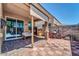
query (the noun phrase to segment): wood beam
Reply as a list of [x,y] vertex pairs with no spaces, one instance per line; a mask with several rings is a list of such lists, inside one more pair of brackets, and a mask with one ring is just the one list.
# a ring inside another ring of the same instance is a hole
[[32,21],[32,36],[31,40],[32,44],[32,49],[34,46],[34,17],[33,16],[31,17]]

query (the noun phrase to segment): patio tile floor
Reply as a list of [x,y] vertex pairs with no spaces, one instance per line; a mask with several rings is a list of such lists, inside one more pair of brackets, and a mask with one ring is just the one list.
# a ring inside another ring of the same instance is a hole
[[[48,41],[44,40],[40,40],[34,43],[34,48],[30,48],[24,47],[18,49],[14,49],[14,50],[3,53],[0,55],[13,56],[71,56],[72,55],[71,52],[70,41],[69,40],[59,39],[51,39]],[[27,45],[30,46],[31,46],[31,44]]]

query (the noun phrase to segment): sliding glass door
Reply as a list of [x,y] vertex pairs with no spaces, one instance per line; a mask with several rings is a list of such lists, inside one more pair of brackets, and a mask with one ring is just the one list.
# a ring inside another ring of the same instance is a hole
[[6,37],[7,39],[12,38],[16,38],[16,20],[15,19],[7,18],[7,24],[6,33]]
[[24,25],[23,21],[21,21],[17,20],[17,37],[21,37],[22,33],[24,29]]
[[6,39],[17,38],[17,37],[21,37],[21,35],[24,29],[24,27],[23,23],[24,25],[23,21],[20,21],[16,19],[9,18],[8,17],[6,21],[7,21],[6,36]]

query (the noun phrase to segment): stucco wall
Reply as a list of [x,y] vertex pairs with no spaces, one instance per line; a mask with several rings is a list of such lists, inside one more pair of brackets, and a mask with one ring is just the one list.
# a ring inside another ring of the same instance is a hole
[[1,18],[3,14],[2,13],[2,4],[0,2],[0,18]]
[[41,27],[46,23],[43,21],[37,21],[36,23],[35,21],[35,26],[39,29],[43,28]]

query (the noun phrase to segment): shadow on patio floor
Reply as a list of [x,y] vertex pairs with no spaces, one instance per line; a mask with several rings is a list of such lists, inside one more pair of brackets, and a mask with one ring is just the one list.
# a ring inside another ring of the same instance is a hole
[[[2,49],[2,53],[8,52],[15,49],[24,48],[33,48],[31,46],[25,47],[30,44],[31,44],[31,36],[30,38],[26,38],[26,40],[22,39],[13,40],[5,41],[3,42]],[[40,39],[35,37],[35,41],[34,42],[40,41],[38,40]]]
[[79,41],[77,41],[73,40],[72,42],[71,40],[71,44],[72,56],[79,56]]

